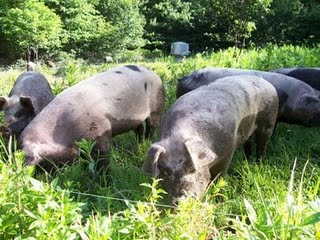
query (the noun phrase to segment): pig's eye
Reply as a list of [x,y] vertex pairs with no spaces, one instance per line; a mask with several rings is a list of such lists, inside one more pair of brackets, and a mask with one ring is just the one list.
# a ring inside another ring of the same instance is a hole
[[165,167],[163,170],[163,174],[167,176],[169,176],[173,173],[172,172],[171,168]]
[[159,169],[163,175],[168,176],[172,175],[172,169],[168,167],[164,166],[162,167],[159,168]]
[[17,112],[17,114],[16,112],[14,116],[17,118],[21,118],[22,117],[22,113],[21,112]]

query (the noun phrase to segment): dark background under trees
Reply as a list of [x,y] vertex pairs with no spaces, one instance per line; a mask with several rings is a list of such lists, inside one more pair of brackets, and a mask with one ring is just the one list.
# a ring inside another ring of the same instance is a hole
[[320,0],[169,0],[71,0],[67,1],[57,0],[2,0],[0,7],[0,62],[8,64],[22,58],[26,60],[53,59],[63,53],[86,59],[101,59],[105,56],[112,56],[129,52],[151,53],[156,52],[169,52],[171,43],[177,41],[184,41],[190,44],[190,49],[193,53],[207,51],[213,51],[230,47],[246,48],[251,47],[263,47],[269,44],[282,45],[286,44],[311,46],[318,45],[320,41]]

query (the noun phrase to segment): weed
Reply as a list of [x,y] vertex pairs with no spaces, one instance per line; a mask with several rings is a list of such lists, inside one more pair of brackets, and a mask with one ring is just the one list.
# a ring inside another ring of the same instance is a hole
[[[35,172],[33,167],[24,166],[23,153],[17,148],[15,139],[8,142],[0,139],[0,239],[237,239],[320,239],[320,210],[319,129],[282,124],[278,124],[274,137],[268,147],[266,157],[260,162],[245,158],[241,150],[237,150],[226,175],[211,184],[202,200],[188,198],[182,201],[175,207],[168,205],[167,195],[162,189],[160,180],[155,180],[144,174],[141,168],[149,146],[157,140],[157,136],[137,144],[134,133],[126,133],[112,139],[112,147],[109,154],[110,160],[109,171],[96,172],[96,160],[92,153],[95,143],[91,141],[80,141],[79,145],[81,153],[73,164],[56,169],[56,173]],[[178,79],[191,72],[207,66],[218,67],[231,67],[267,70],[281,67],[302,66],[320,66],[320,47],[310,48],[287,45],[282,47],[270,45],[263,49],[247,49],[240,52],[233,48],[210,53],[197,54],[178,63],[171,57],[160,56],[151,62],[139,62],[158,73],[164,83],[166,94],[166,110],[176,100],[175,92]],[[56,94],[84,79],[110,67],[112,64],[93,65],[81,60],[67,58],[61,60],[54,72],[43,67],[43,73],[50,81]],[[20,71],[12,68],[0,72],[0,95],[7,95]],[[121,56],[121,58],[133,60],[135,56]],[[136,60],[143,60],[143,54]]]

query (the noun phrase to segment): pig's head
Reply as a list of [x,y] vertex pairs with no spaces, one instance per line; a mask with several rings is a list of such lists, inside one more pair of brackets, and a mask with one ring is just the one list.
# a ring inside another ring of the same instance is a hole
[[316,96],[307,94],[303,94],[295,103],[294,106],[293,117],[294,117],[300,120],[297,121],[302,121],[303,126],[320,126],[320,99]]
[[182,143],[176,144],[164,143],[160,142],[152,145],[149,150],[148,155],[143,167],[144,171],[155,177],[163,179],[163,187],[170,195],[172,203],[176,202],[180,199],[185,197],[192,196],[198,198],[204,193],[211,180],[210,167],[216,159],[216,154],[199,138],[188,139]]
[[17,135],[19,135],[22,131],[36,115],[34,106],[30,97],[23,96],[17,97],[18,96],[14,96],[9,98],[5,97],[0,97],[0,111],[4,111],[4,127],[5,127],[9,128],[11,133]]

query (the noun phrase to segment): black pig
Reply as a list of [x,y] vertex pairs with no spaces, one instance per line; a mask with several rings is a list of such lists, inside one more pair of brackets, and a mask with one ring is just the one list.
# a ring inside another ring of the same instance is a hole
[[40,113],[45,106],[54,98],[50,85],[45,77],[41,74],[37,72],[30,71],[22,73],[17,79],[8,97],[0,97],[0,110],[4,112],[4,125],[0,128],[0,132],[6,137],[8,137],[13,134],[18,138],[23,130],[31,121],[36,115]]

